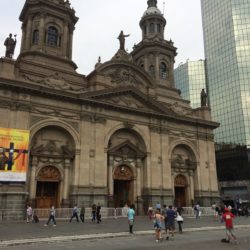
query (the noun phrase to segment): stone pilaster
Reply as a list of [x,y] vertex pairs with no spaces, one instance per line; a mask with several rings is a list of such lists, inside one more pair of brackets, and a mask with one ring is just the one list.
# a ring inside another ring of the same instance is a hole
[[37,168],[38,160],[36,156],[34,156],[32,161],[31,168],[30,181],[29,179],[30,183],[29,181],[30,187],[30,198],[31,200],[35,199],[36,195],[36,186],[37,182],[36,177]]

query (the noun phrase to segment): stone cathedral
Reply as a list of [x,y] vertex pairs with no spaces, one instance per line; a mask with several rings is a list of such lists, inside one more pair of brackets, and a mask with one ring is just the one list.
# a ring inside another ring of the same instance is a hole
[[143,38],[129,53],[124,50],[125,35],[122,31],[119,36],[120,46],[111,60],[102,63],[100,59],[87,77],[76,72],[77,65],[72,61],[72,43],[75,24],[79,20],[69,2],[64,0],[26,0],[20,15],[22,26],[21,50],[16,60],[8,53],[0,59],[0,127],[26,130],[30,132],[27,175],[25,182],[0,182],[0,207],[7,209],[23,209],[28,200],[35,208],[46,208],[53,204],[57,207],[70,207],[75,204],[88,206],[100,202],[101,206],[118,207],[134,203],[141,212],[156,203],[191,206],[196,202],[208,207],[219,199],[216,170],[213,130],[217,128],[219,124],[211,120],[210,111],[206,104],[197,109],[192,109],[188,101],[182,99],[179,91],[174,86],[174,76],[173,72],[176,50],[172,41],[164,40],[164,32],[166,21],[162,13],[157,7],[157,0],[145,0],[145,10],[139,23]]

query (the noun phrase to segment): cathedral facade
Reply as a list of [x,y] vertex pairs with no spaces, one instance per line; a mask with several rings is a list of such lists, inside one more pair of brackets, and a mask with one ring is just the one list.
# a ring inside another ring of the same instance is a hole
[[2,57],[0,63],[0,90],[1,112],[0,127],[17,129],[29,131],[29,162],[26,181],[21,183],[8,181],[0,183],[0,203],[3,208],[23,208],[28,200],[36,208],[46,208],[53,204],[57,207],[70,207],[75,203],[87,206],[100,202],[102,206],[117,207],[134,203],[140,212],[157,203],[190,206],[197,202],[206,207],[219,199],[216,170],[213,131],[219,124],[212,121],[209,108],[205,106],[192,110],[188,101],[182,99],[179,92],[174,86],[174,76],[173,71],[176,49],[171,42],[164,39],[165,18],[157,6],[157,0],[147,0],[147,7],[139,23],[142,31],[142,39],[129,54],[124,49],[125,35],[121,32],[119,37],[120,47],[111,60],[103,63],[99,61],[92,72],[86,76],[76,72],[77,65],[72,61],[72,42],[75,25],[78,19],[68,1],[60,0],[26,0],[20,15],[22,26],[22,37],[20,53],[15,61],[9,56]]

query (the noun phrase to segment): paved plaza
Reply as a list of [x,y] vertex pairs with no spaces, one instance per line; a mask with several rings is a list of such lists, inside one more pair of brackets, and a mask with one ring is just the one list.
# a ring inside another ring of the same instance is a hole
[[[127,219],[125,218],[119,218],[117,219],[104,219],[100,224],[94,223],[89,219],[82,223],[74,221],[71,222],[64,220],[57,221],[57,226],[53,227],[51,223],[48,227],[44,226],[45,221],[41,221],[38,223],[26,223],[25,221],[19,222],[0,222],[0,236],[1,238],[0,247],[5,247],[9,246],[22,245],[33,243],[56,242],[79,240],[99,239],[125,237],[129,237]],[[184,222],[183,226],[184,230],[184,234],[186,233],[206,231],[224,230],[224,223],[221,223],[210,216],[208,216],[197,219],[192,217],[184,218]],[[135,237],[151,235],[154,233],[152,221],[149,221],[148,217],[136,217],[134,228]],[[238,229],[250,230],[250,218],[242,217],[237,217],[234,221],[235,227]]]

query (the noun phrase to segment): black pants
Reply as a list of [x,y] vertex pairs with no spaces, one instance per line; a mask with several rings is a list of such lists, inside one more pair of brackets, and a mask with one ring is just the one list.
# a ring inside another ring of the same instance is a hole
[[78,223],[79,221],[78,214],[77,213],[73,213],[73,214],[70,219],[70,223],[75,216]]
[[81,212],[80,217],[81,221],[84,222],[85,218],[85,214],[82,214]]
[[129,233],[133,234],[133,227],[134,221],[133,220],[129,220]]
[[177,221],[179,229],[179,232],[182,232],[182,225],[183,221]]
[[92,221],[95,222],[96,218],[96,211],[92,211]]
[[100,223],[101,221],[101,214],[99,213],[96,214],[97,223]]
[[48,225],[51,220],[53,221],[54,225],[56,225],[55,216],[54,215],[50,215],[50,216],[46,224]]

